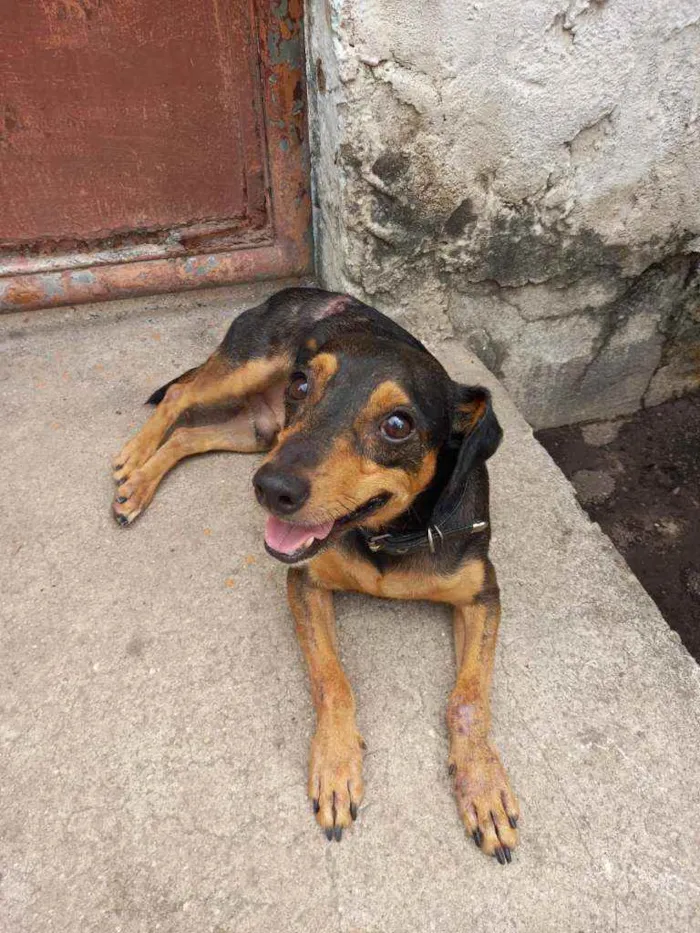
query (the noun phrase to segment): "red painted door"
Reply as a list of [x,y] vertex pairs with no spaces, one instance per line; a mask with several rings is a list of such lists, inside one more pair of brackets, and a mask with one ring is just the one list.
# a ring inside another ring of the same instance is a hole
[[0,0],[0,308],[34,307],[302,272],[309,268],[310,246],[300,2],[254,0]]

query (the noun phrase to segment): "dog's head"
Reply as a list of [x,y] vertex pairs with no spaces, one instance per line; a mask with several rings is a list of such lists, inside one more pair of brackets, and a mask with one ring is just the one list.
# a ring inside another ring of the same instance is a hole
[[351,528],[380,529],[407,511],[435,479],[439,456],[445,445],[458,449],[454,466],[439,493],[433,512],[433,521],[444,519],[458,509],[467,474],[478,460],[486,460],[497,448],[501,435],[487,389],[463,386],[452,381],[438,361],[423,349],[386,335],[376,335],[358,330],[323,340],[310,336],[300,351],[285,393],[285,427],[253,480],[256,496],[269,513],[265,534],[266,548],[274,557],[289,564],[310,558]]

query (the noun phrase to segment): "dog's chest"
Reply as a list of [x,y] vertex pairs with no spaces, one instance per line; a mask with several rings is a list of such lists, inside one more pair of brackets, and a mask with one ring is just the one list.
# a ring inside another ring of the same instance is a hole
[[330,549],[312,561],[309,569],[312,578],[322,586],[332,590],[357,591],[383,598],[408,599],[422,599],[443,602],[470,602],[484,586],[485,570],[482,560],[473,560],[463,566],[457,573],[445,576],[404,569],[396,569],[382,573],[368,562]]

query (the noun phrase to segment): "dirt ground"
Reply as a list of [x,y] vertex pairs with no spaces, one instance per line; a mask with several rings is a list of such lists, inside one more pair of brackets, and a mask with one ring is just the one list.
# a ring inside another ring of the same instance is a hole
[[700,392],[617,420],[543,430],[535,434],[573,484],[583,507],[611,538],[643,585],[655,601],[669,624],[680,636],[688,650],[700,661]]

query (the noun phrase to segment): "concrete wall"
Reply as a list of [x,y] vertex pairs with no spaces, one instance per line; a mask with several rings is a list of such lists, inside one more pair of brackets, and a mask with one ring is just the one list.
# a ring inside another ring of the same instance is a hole
[[319,273],[326,285],[356,293],[400,319],[419,334],[456,334],[502,379],[531,423],[538,427],[628,412],[695,387],[700,381],[700,0],[405,0],[307,0],[307,41]]

